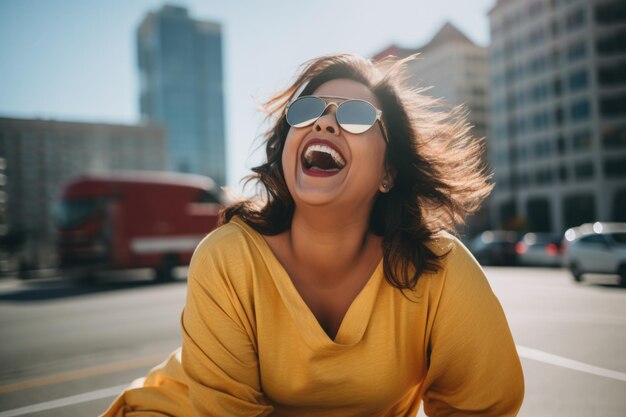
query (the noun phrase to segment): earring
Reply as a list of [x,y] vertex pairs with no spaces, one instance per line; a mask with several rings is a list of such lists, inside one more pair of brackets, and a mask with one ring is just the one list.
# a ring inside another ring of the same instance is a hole
[[380,190],[381,192],[386,193],[389,191],[390,187],[390,185],[386,182],[384,182],[380,185],[382,186],[382,190]]

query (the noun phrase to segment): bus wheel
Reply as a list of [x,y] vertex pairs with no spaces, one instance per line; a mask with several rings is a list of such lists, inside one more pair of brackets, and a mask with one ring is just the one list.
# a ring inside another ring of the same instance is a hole
[[165,255],[160,265],[155,269],[156,275],[156,280],[159,282],[169,282],[174,280],[175,278],[173,273],[175,268],[178,266],[177,257],[174,255]]

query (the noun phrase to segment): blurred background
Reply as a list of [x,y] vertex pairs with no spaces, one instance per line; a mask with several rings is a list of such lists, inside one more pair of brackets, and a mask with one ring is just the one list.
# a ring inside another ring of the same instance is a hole
[[[248,193],[240,181],[262,157],[260,136],[268,126],[259,106],[274,93],[289,84],[302,62],[321,55],[351,51],[376,60],[421,53],[410,65],[410,82],[452,105],[466,105],[475,136],[486,140],[485,160],[494,174],[495,191],[462,231],[462,237],[485,270],[508,315],[524,364],[529,394],[521,415],[625,415],[626,402],[622,394],[626,381],[626,165],[626,2],[621,0],[331,1],[303,2],[162,0],[0,0],[0,278],[0,307],[3,336],[0,348],[0,415],[90,415],[102,410],[126,381],[138,376],[180,343],[177,319],[184,300],[185,267],[198,240],[215,226],[217,213],[233,194]],[[121,330],[119,321],[140,316]]]

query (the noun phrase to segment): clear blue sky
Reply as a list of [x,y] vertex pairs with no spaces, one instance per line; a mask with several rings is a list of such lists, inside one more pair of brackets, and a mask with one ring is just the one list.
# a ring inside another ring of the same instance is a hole
[[[273,1],[251,0],[181,0],[168,3],[188,7],[193,18],[222,22],[224,33],[227,141],[229,184],[235,186],[258,159],[250,156],[262,128],[262,115],[257,111],[258,103],[289,82],[300,64],[313,57],[329,53],[352,52],[369,56],[394,43],[404,47],[417,47],[427,42],[446,21],[451,21],[478,44],[488,44],[488,12],[496,0],[364,0],[277,0]],[[139,119],[135,29],[148,11],[155,10],[166,2],[158,0],[0,0],[0,116],[52,118],[66,120],[135,123]]]

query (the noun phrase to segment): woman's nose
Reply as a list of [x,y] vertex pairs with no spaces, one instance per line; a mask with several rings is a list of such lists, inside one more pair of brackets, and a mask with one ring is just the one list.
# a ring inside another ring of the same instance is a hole
[[323,115],[318,118],[313,127],[316,132],[320,132],[324,131],[333,134],[339,134],[339,127],[336,118],[336,109],[331,104],[326,110]]

